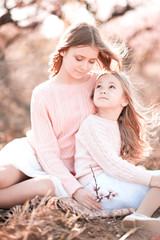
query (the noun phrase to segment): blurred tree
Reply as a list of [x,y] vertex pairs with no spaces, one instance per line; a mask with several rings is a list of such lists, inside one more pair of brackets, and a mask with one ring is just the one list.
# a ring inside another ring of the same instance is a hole
[[[62,7],[66,4],[70,3],[75,4],[79,4],[80,6],[84,6],[88,12],[92,14],[98,24],[101,24],[107,22],[116,17],[124,15],[126,12],[131,10],[138,4],[134,4],[134,7],[132,5],[129,0],[128,1],[126,0],[126,4],[125,5],[123,1],[123,5],[120,1],[115,1],[115,3],[113,7],[111,15],[107,18],[103,20],[98,16],[98,1],[94,0],[95,1],[79,0],[70,0],[72,1],[64,0],[27,0],[2,0],[1,5],[2,15],[1,13],[0,20],[0,26],[5,24],[8,23],[12,23],[19,27],[24,28],[33,28],[35,27],[43,21],[43,17],[45,17],[47,13],[48,14],[52,14],[58,16],[60,19],[65,20],[65,14],[62,10]],[[14,13],[16,9],[18,14],[18,10],[20,10],[24,12],[24,14],[23,18],[19,19],[17,18],[16,14],[12,14]]]
[[[160,1],[158,0],[70,0],[0,0],[0,112],[1,116],[0,121],[0,142],[8,142],[11,138],[15,138],[16,134],[20,136],[25,133],[25,128],[28,128],[30,123],[29,112],[29,107],[31,92],[34,86],[47,79],[48,75],[47,71],[48,67],[48,56],[55,46],[58,38],[57,33],[60,26],[53,23],[54,19],[65,26],[70,24],[75,21],[86,20],[85,16],[90,17],[91,22],[97,24],[101,32],[103,32],[106,39],[110,36],[123,40],[127,40],[128,46],[133,49],[136,54],[136,65],[138,74],[141,78],[137,78],[138,85],[145,79],[145,89],[142,89],[148,103],[152,97],[159,96],[159,91],[160,87],[158,82],[160,78],[159,66],[160,60],[160,40],[159,36],[160,32]],[[55,36],[47,37],[42,30],[45,22],[48,17],[53,21],[49,22],[49,27],[45,29],[49,33],[54,32]]]
[[[62,13],[61,8],[65,1],[61,0],[56,1],[52,0],[24,0],[2,0],[1,4],[1,8],[3,11],[3,13],[0,18],[0,26],[10,22],[14,24],[18,27],[25,28],[33,28],[35,27],[42,22],[43,18],[39,16],[42,15],[42,11],[47,13],[56,15],[60,18],[62,17]],[[18,14],[18,10],[24,11],[23,12],[24,16],[19,19],[17,17],[14,13],[16,9]],[[43,16],[45,15],[44,13]]]

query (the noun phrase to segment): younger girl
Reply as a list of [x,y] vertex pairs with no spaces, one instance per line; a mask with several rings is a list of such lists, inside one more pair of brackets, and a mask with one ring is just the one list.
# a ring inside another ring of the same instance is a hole
[[88,191],[82,188],[82,185],[78,182],[74,176],[74,155],[75,151],[74,136],[78,129],[83,119],[89,114],[94,112],[94,106],[90,99],[90,95],[95,85],[96,74],[90,72],[95,62],[109,70],[112,58],[119,63],[119,58],[104,44],[96,27],[85,23],[70,26],[62,37],[51,59],[50,66],[51,79],[41,84],[34,89],[31,102],[31,121],[32,129],[27,133],[27,137],[14,140],[1,150],[0,155],[0,208],[8,208],[16,204],[23,204],[27,199],[31,199],[37,195],[43,196],[48,195],[55,196],[72,196],[85,206],[92,207],[98,210],[103,209],[96,201],[95,196]]
[[[147,123],[147,117],[144,110],[137,100],[137,97],[131,83],[125,74],[121,72],[120,73],[114,72],[110,74],[103,72],[98,78],[95,89],[93,101],[96,107],[96,114],[91,114],[83,121],[79,130],[76,136],[76,144],[75,165],[76,177],[80,183],[86,189],[97,195],[97,198],[102,199],[101,204],[104,208],[104,211],[115,209],[132,208],[138,208],[144,197],[151,187],[157,187],[159,192],[159,199],[156,204],[152,204],[150,211],[145,215],[152,215],[153,213],[160,204],[160,171],[151,171],[137,167],[131,163],[143,158],[145,154],[149,149],[149,145],[145,139],[146,127]],[[144,209],[140,209],[141,213],[145,214],[147,207],[146,203],[144,203]],[[110,201],[107,199],[113,197]]]

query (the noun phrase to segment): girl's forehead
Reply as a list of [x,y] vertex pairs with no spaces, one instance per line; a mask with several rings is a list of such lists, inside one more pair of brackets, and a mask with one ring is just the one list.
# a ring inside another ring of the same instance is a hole
[[72,52],[73,53],[81,55],[94,57],[98,57],[99,50],[97,50],[99,49],[93,46],[87,45],[80,45],[78,46],[74,46],[69,48],[68,51]]
[[103,74],[105,75],[100,76],[98,80],[97,79],[97,83],[101,83],[106,84],[111,82],[117,84],[117,85],[121,85],[120,81],[112,74]]
[[109,74],[103,74],[100,76],[99,77],[98,81],[105,81],[103,82],[107,81],[106,82],[110,80],[115,81],[113,80],[117,80],[117,79],[114,75],[107,73]]

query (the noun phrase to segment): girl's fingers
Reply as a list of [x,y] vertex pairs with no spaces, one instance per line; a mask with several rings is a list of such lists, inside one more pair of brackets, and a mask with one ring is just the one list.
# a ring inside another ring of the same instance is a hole
[[90,210],[93,211],[93,209],[89,204],[85,204],[85,207]]
[[95,195],[91,194],[90,197],[90,201],[93,207],[94,206],[96,211],[97,209],[98,211],[103,210],[103,208],[100,203],[99,203],[96,201],[97,199]]
[[89,207],[90,210],[95,210],[99,211],[103,210],[103,207],[98,203],[94,200],[88,199],[87,203],[86,201],[87,205],[89,205],[90,209]]
[[93,209],[99,211],[103,210],[103,208],[100,204],[96,204],[96,203],[92,205]]
[[93,210],[92,206],[89,201],[85,200],[87,201],[83,202],[83,207],[84,205],[87,209],[92,210]]
[[93,200],[94,201],[96,201],[97,198],[94,194],[90,193],[89,198]]

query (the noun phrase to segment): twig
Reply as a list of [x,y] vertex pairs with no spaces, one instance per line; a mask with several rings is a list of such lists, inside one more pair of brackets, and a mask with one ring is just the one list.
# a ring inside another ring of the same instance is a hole
[[133,228],[130,230],[119,239],[119,240],[123,240],[127,239],[130,235],[134,233],[139,229],[140,229],[140,227],[137,227]]
[[35,208],[32,212],[31,217],[29,221],[29,223],[27,227],[26,232],[24,236],[23,240],[27,240],[28,238],[29,232],[31,228],[33,221],[36,211]]
[[90,164],[90,166],[93,176],[95,182],[95,186],[94,190],[96,193],[97,201],[100,202],[104,199],[102,198],[107,198],[109,200],[114,197],[118,196],[118,193],[114,192],[110,190],[107,191],[109,192],[105,195],[101,193],[99,196],[98,190],[99,192],[100,188],[97,183],[96,178],[92,167]]
[[98,190],[98,185],[96,179],[92,166],[90,164],[90,166],[93,176],[95,183],[95,190],[97,198],[98,200],[99,198],[99,196],[98,192],[99,188]]

